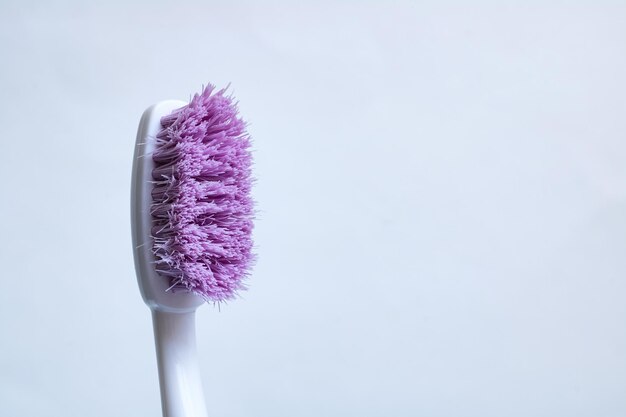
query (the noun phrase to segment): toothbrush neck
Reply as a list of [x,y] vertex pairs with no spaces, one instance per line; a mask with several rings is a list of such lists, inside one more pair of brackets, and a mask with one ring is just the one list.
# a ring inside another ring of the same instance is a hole
[[160,385],[162,409],[164,417],[207,417],[206,408],[197,357],[195,330],[195,311],[183,313],[175,313],[153,310],[152,312]]

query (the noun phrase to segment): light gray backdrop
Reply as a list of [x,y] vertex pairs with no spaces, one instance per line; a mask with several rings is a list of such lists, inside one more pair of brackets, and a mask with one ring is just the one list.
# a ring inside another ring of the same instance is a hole
[[256,3],[3,1],[0,5],[0,114],[2,161],[0,335],[0,416],[158,416],[160,408],[149,312],[140,299],[134,276],[129,227],[129,185],[134,136],[141,112],[154,101],[187,97],[208,82],[232,86],[254,138],[259,216],[255,235],[259,260],[246,297],[221,308],[203,307],[198,318],[199,348],[211,416],[228,417],[413,416],[482,417],[624,417],[626,413],[626,3],[622,2],[360,2]]

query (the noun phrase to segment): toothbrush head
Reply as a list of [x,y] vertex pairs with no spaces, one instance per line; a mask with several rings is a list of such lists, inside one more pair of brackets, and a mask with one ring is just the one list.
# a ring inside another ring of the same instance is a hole
[[[139,131],[134,172],[134,195],[133,224],[135,241],[149,246],[137,250],[135,258],[144,299],[150,305],[172,304],[174,298],[196,294],[196,299],[190,304],[197,305],[199,300],[218,303],[232,299],[243,289],[254,257],[252,253],[253,205],[251,197],[251,168],[250,139],[232,97],[210,85],[193,97],[188,104],[180,102],[162,102],[145,111]],[[148,269],[143,264],[151,257],[152,271],[142,274],[139,269]],[[166,291],[172,296],[166,300],[154,291]],[[147,278],[159,281],[146,283]],[[147,243],[138,241],[147,237]],[[184,306],[190,301],[181,301]]]

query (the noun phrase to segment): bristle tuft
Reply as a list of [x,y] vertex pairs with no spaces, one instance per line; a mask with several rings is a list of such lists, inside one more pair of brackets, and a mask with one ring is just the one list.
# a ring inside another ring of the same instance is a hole
[[236,297],[238,291],[245,289],[244,283],[254,257],[252,253],[253,203],[251,197],[251,170],[250,139],[232,97],[225,95],[226,89],[215,92],[215,87],[209,84],[201,93],[194,96],[188,105],[161,119],[162,130],[158,133],[153,158],[155,165],[153,172],[152,212],[153,220],[153,250],[156,257],[157,272],[170,279],[172,291],[183,289],[198,294],[210,302],[222,302]]

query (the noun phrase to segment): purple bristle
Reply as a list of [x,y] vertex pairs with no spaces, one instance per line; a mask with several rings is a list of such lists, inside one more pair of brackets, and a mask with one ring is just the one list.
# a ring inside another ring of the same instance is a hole
[[153,247],[156,258],[157,271],[170,279],[172,289],[183,289],[200,295],[208,301],[219,302],[235,298],[239,290],[245,289],[244,282],[253,260],[251,235],[253,226],[253,203],[251,197],[251,168],[250,139],[232,97],[225,95],[225,90],[214,92],[215,87],[209,84],[201,93],[194,96],[189,104],[162,118],[161,129],[156,138],[156,148],[153,155],[155,167],[153,171],[154,186],[152,191]]

